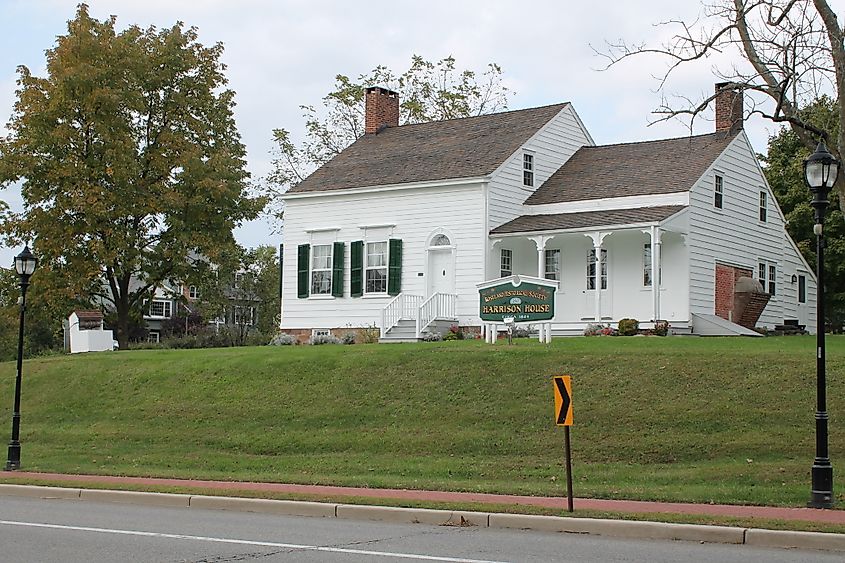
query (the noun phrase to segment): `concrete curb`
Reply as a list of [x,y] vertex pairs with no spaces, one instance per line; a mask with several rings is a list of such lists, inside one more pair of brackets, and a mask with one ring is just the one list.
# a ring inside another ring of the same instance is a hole
[[761,529],[637,521],[441,510],[280,500],[111,490],[46,487],[23,485],[0,484],[0,496],[12,496],[33,498],[81,500],[169,507],[226,510],[296,516],[322,517],[433,525],[507,528],[548,532],[578,533],[627,538],[694,541],[731,544],[741,544],[765,547],[845,551],[845,534],[767,530]]

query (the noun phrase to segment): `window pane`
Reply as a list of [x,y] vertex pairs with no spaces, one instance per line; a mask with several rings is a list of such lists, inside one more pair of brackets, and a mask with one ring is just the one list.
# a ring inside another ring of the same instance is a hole
[[595,281],[596,271],[596,258],[595,249],[589,251],[588,255],[587,266],[587,290],[594,290],[596,287]]
[[366,293],[383,293],[387,291],[387,268],[380,268],[378,269],[368,269],[366,272]]
[[445,235],[441,234],[437,234],[432,240],[431,246],[449,246],[450,242],[449,238]]
[[329,294],[331,291],[331,270],[312,271],[312,279],[311,294]]
[[644,244],[643,265],[643,285],[647,287],[652,286],[651,279],[652,260],[651,243]]
[[367,243],[367,267],[381,267],[387,265],[387,242],[376,242],[372,243]]
[[560,249],[545,250],[545,268],[544,277],[547,279],[556,280],[560,279]]
[[506,277],[512,275],[512,251],[508,249],[501,249],[500,268],[500,277]]
[[312,269],[317,270],[330,269],[331,265],[332,251],[331,245],[317,245],[312,247]]
[[798,275],[798,303],[806,303],[806,277],[802,275]]
[[775,295],[776,283],[776,265],[769,265],[769,291],[768,291],[771,295]]

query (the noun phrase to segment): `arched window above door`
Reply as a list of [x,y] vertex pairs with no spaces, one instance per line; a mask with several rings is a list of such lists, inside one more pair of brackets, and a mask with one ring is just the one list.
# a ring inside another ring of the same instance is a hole
[[431,242],[431,246],[450,246],[451,242],[447,235],[441,234],[437,234],[432,238]]

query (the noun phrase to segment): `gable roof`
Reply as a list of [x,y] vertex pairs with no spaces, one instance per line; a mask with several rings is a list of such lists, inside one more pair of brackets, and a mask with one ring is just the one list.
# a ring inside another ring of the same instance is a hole
[[710,134],[662,140],[599,146],[583,146],[525,201],[526,206],[617,197],[673,193],[688,191],[739,132],[729,133],[718,132]]
[[378,133],[364,135],[297,185],[286,193],[322,192],[342,189],[483,176],[493,172],[524,143],[569,103],[471,117],[386,128]]
[[598,227],[643,223],[658,222],[668,218],[685,209],[686,206],[676,205],[672,206],[659,206],[623,209],[539,215],[525,215],[516,218],[491,230],[491,234],[502,234],[549,231]]

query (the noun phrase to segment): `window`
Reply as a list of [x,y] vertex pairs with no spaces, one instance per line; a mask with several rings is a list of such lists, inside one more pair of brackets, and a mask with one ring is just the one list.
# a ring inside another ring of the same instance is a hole
[[236,289],[240,288],[244,275],[242,272],[236,272],[234,275],[234,283],[233,287]]
[[500,277],[507,277],[512,275],[512,251],[508,249],[501,249],[500,270]]
[[254,325],[254,316],[255,308],[246,306],[234,306],[233,311],[233,323],[236,325],[241,325],[250,326]]
[[167,300],[154,300],[150,302],[149,316],[156,317],[170,318],[172,315],[172,302]]
[[[652,268],[652,247],[650,243],[644,244],[643,261],[643,285],[647,288],[652,286],[651,274]],[[659,284],[662,284],[662,261],[661,259],[658,269]],[[662,259],[662,247],[661,245],[660,250]]]
[[561,251],[557,248],[552,250],[545,250],[545,269],[543,277],[546,279],[555,280],[560,280],[560,259]]
[[714,198],[714,204],[715,208],[722,209],[723,207],[723,177],[719,175],[715,175]]
[[188,289],[188,295],[190,299],[198,299],[199,296],[199,292],[197,287],[193,285],[190,285]]
[[534,187],[534,156],[530,154],[523,154],[523,185],[526,187]]
[[147,342],[155,343],[159,343],[160,341],[160,332],[157,330],[150,330],[148,333],[147,338]]
[[387,287],[388,244],[386,240],[381,242],[366,242],[365,280],[365,293],[387,293]]
[[798,303],[806,303],[806,276],[798,274]]
[[776,264],[765,262],[758,262],[758,279],[764,291],[766,291],[773,296],[776,295],[776,281],[777,273]]
[[450,246],[451,243],[447,235],[439,234],[432,238],[431,245],[432,247],[441,246]]
[[762,223],[767,221],[767,193],[761,190],[759,199],[760,203],[759,214],[759,219]]
[[322,337],[331,336],[331,332],[330,329],[312,329],[312,333],[311,334],[312,338],[317,337]]
[[312,246],[311,273],[311,295],[327,295],[331,294],[332,280],[332,245],[316,245]]
[[[587,269],[587,289],[592,290],[596,289],[596,254],[595,249],[591,249],[588,254]],[[607,289],[607,250],[603,249],[601,250],[600,279],[601,289]]]

